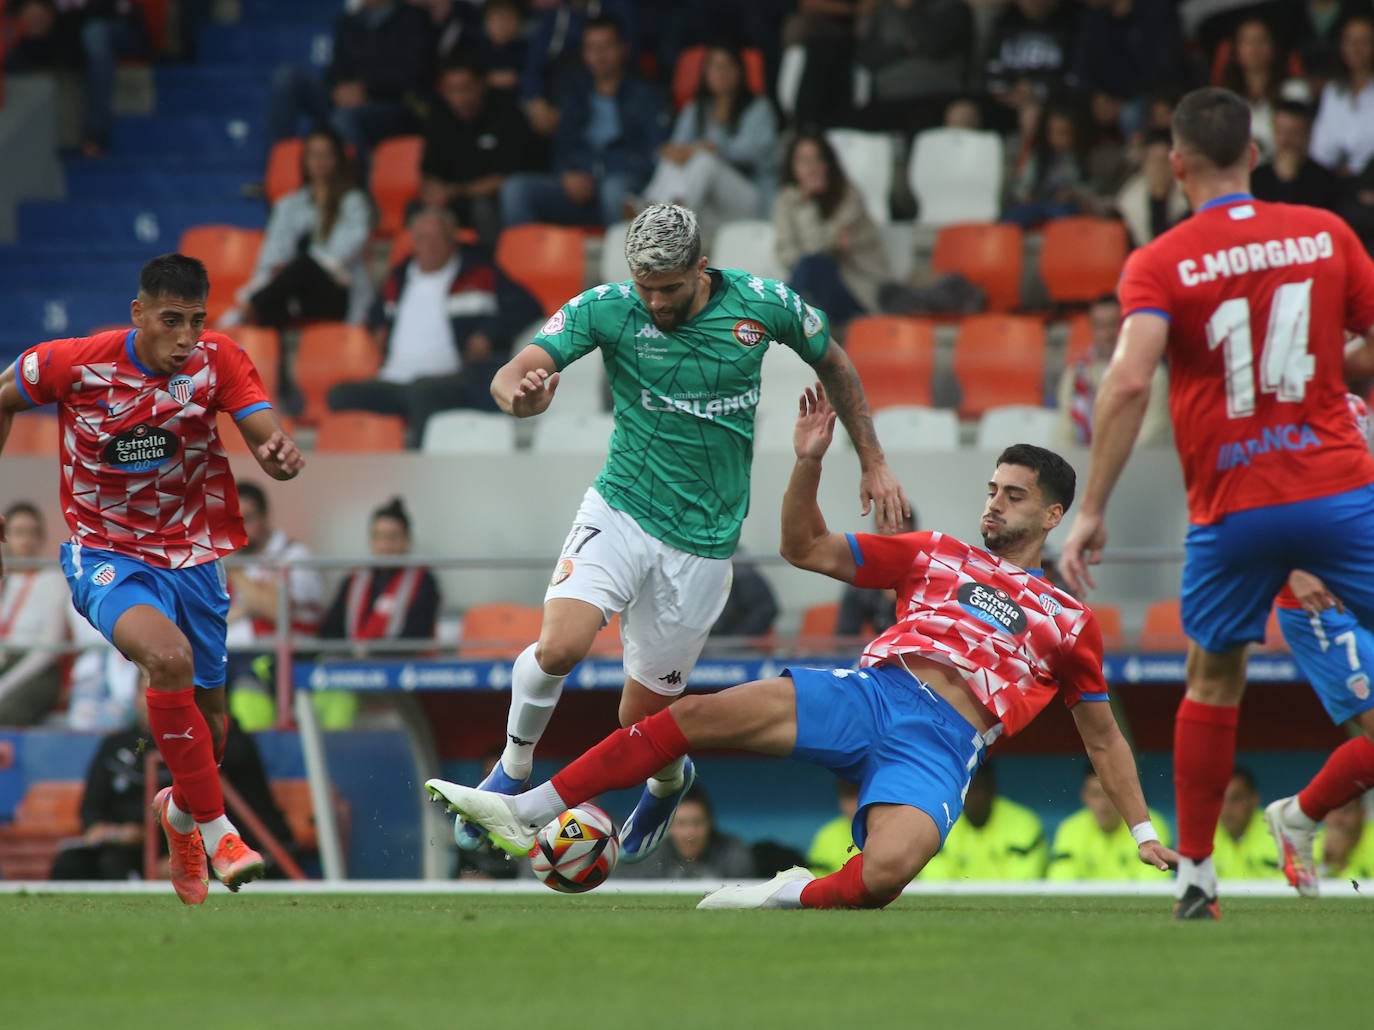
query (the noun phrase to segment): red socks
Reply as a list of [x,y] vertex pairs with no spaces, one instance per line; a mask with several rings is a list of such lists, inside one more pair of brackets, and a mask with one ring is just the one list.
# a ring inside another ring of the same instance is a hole
[[868,909],[883,908],[898,896],[882,897],[871,894],[863,882],[862,867],[863,854],[859,853],[850,859],[836,872],[806,883],[801,891],[801,903],[803,908],[826,909]]
[[214,747],[214,759],[217,767],[222,763],[227,742],[229,719],[227,713],[221,716],[222,724],[222,732],[217,742]]
[[669,709],[664,709],[627,728],[622,728],[604,739],[555,775],[551,782],[558,795],[567,805],[574,805],[610,790],[637,785],[670,762],[687,754],[690,746]]
[[1174,740],[1174,775],[1179,836],[1178,851],[1183,857],[1198,861],[1211,856],[1224,793],[1233,772],[1239,707],[1208,705],[1185,698],[1176,712]]
[[1374,787],[1374,744],[1367,736],[1361,735],[1346,742],[1336,749],[1310,783],[1297,796],[1298,804],[1304,814],[1316,822],[1322,821],[1328,813]]
[[194,700],[194,688],[178,691],[159,691],[148,688],[146,692],[149,726],[155,743],[173,777],[174,785],[173,799],[179,809],[190,812],[197,823],[210,822],[224,814],[223,796],[208,724]]

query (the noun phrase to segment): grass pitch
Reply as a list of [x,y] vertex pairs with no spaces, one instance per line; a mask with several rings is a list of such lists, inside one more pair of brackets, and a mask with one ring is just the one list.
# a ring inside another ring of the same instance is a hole
[[881,1027],[982,1029],[1347,1027],[1368,1025],[1365,979],[1373,913],[1367,901],[1236,898],[1225,902],[1222,924],[1174,923],[1165,898],[917,896],[903,898],[885,912],[696,912],[696,896],[418,895],[264,895],[249,888],[237,897],[216,890],[201,909],[184,909],[173,896],[24,894],[0,896],[0,1024],[7,1028],[148,1028],[168,1025],[241,1030],[283,1027],[724,1027],[855,1030]]

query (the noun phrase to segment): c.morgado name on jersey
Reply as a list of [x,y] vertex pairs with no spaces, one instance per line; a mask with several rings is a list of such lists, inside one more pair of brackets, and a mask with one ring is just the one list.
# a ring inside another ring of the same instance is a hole
[[1203,255],[1201,270],[1197,261],[1190,259],[1181,260],[1177,266],[1179,277],[1185,287],[1211,282],[1220,277],[1231,277],[1264,270],[1312,263],[1333,256],[1334,246],[1330,234],[1324,231],[1312,236],[1289,237],[1235,246]]
[[712,421],[721,416],[745,411],[758,405],[760,394],[760,389],[756,387],[736,396],[723,398],[719,397],[681,399],[657,395],[646,389],[641,391],[641,405],[645,410],[659,412],[675,411]]

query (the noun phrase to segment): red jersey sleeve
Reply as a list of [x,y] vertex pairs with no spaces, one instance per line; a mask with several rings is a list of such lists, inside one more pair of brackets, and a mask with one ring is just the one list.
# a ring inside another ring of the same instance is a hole
[[894,589],[910,576],[915,555],[925,549],[929,539],[928,531],[897,535],[847,534],[850,547],[856,563],[855,585],[865,588]]
[[1173,317],[1172,303],[1168,272],[1162,262],[1166,259],[1159,247],[1143,248],[1135,250],[1127,259],[1119,284],[1118,291],[1123,319],[1134,313],[1143,312],[1154,313],[1169,320]]
[[23,353],[15,364],[15,382],[22,395],[36,406],[63,401],[72,392],[72,350],[84,341],[81,337],[46,341],[38,344]]
[[1103,655],[1103,638],[1095,617],[1088,611],[1085,621],[1058,668],[1056,678],[1066,707],[1071,708],[1081,701],[1107,701],[1109,697],[1107,684],[1102,671]]
[[215,405],[218,409],[227,412],[237,421],[257,410],[272,406],[258,372],[244,349],[228,337],[221,334],[206,334],[205,340],[216,342],[217,386]]
[[1341,237],[1340,244],[1344,253],[1348,255],[1346,293],[1346,330],[1362,336],[1374,328],[1374,261],[1347,223],[1338,220],[1335,230]]

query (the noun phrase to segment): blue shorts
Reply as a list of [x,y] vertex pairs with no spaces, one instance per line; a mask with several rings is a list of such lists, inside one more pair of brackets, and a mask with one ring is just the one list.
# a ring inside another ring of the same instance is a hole
[[179,569],[161,569],[134,558],[64,543],[61,548],[61,562],[71,590],[74,607],[113,645],[113,629],[120,616],[136,605],[149,605],[163,614],[183,632],[192,646],[195,686],[210,689],[224,686],[226,678],[226,618],[230,604],[221,562],[214,561]]
[[796,689],[797,735],[793,756],[824,767],[843,779],[859,784],[859,806],[852,825],[854,843],[861,849],[866,838],[866,806],[878,803],[909,805],[931,816],[940,832],[941,843],[960,815],[969,781],[981,762],[986,747],[983,735],[951,706],[897,664],[861,669],[787,669]]
[[1365,626],[1374,624],[1374,493],[1374,485],[1311,500],[1232,513],[1214,525],[1192,525],[1187,532],[1181,594],[1181,612],[1184,632],[1207,652],[1220,653],[1250,642],[1262,641],[1273,600],[1293,569],[1303,569],[1321,578]]
[[1282,633],[1304,677],[1308,680],[1331,719],[1339,725],[1374,707],[1374,694],[1371,690],[1371,676],[1374,672],[1374,634],[1360,624],[1349,610],[1343,613],[1332,607],[1314,618],[1300,609],[1279,608],[1277,614]]

